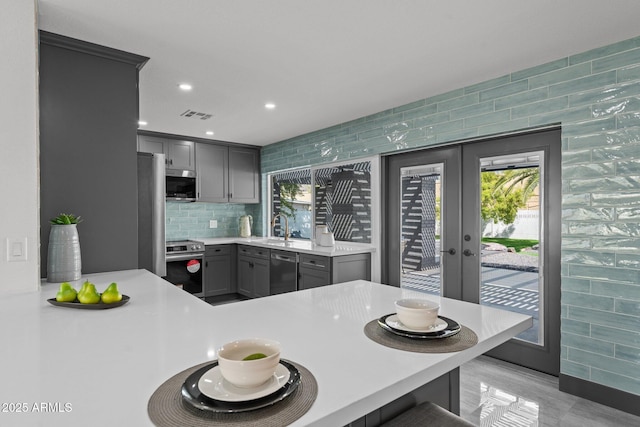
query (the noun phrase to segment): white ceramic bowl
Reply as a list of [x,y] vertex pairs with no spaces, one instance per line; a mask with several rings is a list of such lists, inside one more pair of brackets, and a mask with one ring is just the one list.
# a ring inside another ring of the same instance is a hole
[[[280,343],[276,341],[265,339],[254,338],[234,341],[223,345],[218,351],[218,362],[221,373],[225,380],[238,387],[247,388],[256,387],[264,383],[273,376],[280,360]],[[246,357],[256,353],[263,353],[268,357],[252,360],[242,360]]]
[[395,300],[396,313],[401,323],[410,328],[427,328],[432,325],[437,321],[439,308],[439,304],[430,300],[414,298]]

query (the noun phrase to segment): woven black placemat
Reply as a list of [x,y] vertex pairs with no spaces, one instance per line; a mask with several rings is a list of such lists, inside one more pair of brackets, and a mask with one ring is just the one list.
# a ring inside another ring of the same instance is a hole
[[304,415],[312,405],[316,398],[318,389],[315,377],[303,366],[297,363],[291,362],[299,371],[301,376],[301,382],[294,392],[284,400],[273,405],[252,411],[231,414],[223,413],[215,413],[198,410],[183,402],[181,394],[181,388],[188,375],[212,362],[207,362],[187,369],[175,375],[163,383],[152,395],[148,403],[148,414],[154,425],[161,427],[210,427],[235,425],[245,427],[282,427],[292,423]]
[[474,331],[463,325],[459,333],[450,337],[439,339],[415,339],[399,336],[383,329],[378,323],[378,318],[367,323],[364,328],[365,335],[376,343],[392,348],[406,351],[424,353],[434,353],[457,352],[471,347],[478,343],[478,338]]

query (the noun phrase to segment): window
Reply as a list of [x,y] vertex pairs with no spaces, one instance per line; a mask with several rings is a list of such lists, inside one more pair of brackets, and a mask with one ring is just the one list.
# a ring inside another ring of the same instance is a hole
[[[271,217],[278,214],[284,215],[288,218],[290,234],[291,238],[312,239],[312,200],[311,169],[301,169],[272,174],[270,177],[271,188],[270,201]],[[273,236],[281,236],[284,232],[279,219],[275,227],[270,231]]]
[[[377,162],[369,159],[363,161],[327,165],[276,172],[267,176],[270,187],[269,219],[280,213],[288,217],[291,238],[312,239],[315,225],[326,225],[334,234],[336,241],[343,241],[365,243],[374,243],[375,239],[372,235],[372,219],[375,215],[372,206],[372,194],[376,186],[372,185],[377,178]],[[270,236],[282,236],[284,227],[279,218],[274,227],[269,226]]]

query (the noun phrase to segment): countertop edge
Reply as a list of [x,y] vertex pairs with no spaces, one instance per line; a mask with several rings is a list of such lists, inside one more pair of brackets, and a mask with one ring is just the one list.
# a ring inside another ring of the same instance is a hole
[[234,237],[226,237],[224,238],[196,238],[192,239],[202,242],[207,246],[230,244],[236,244],[267,248],[309,254],[331,257],[360,254],[376,252],[376,247],[370,244],[343,242],[338,242],[332,247],[320,246],[308,240],[290,240],[286,243],[284,240],[276,242],[268,240],[272,239],[257,237],[248,238]]

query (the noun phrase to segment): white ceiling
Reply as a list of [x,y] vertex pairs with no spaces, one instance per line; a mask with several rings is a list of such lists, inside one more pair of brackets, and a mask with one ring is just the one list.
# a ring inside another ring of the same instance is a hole
[[[265,145],[544,63],[639,35],[640,0],[219,0],[38,0],[40,29],[150,57],[140,74],[140,114],[148,130],[259,145]],[[215,115],[207,121],[179,116],[188,109]],[[182,81],[193,84],[192,92],[181,92],[176,85]],[[278,105],[273,111],[264,109],[266,101]],[[204,134],[207,129],[216,132],[211,138]]]

